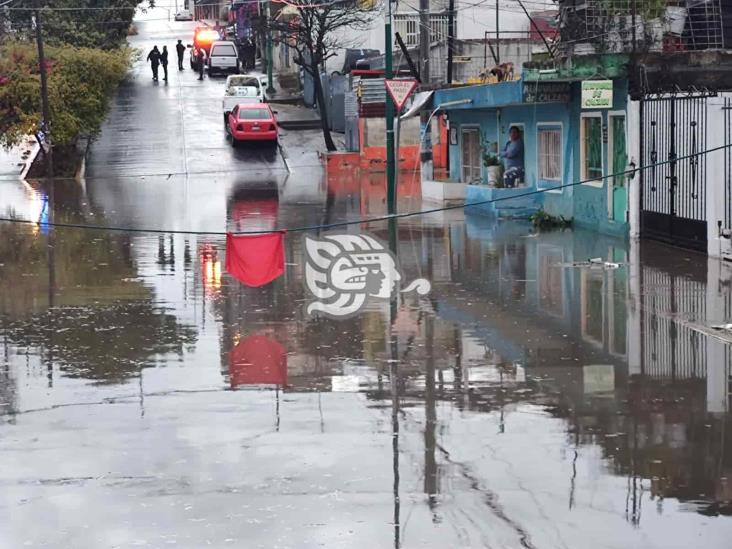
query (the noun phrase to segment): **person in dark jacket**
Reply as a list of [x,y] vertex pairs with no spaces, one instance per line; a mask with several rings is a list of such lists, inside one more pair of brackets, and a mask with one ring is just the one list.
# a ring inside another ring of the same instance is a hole
[[164,81],[168,82],[168,53],[167,46],[163,46],[163,49],[160,58],[164,73]]
[[199,80],[203,80],[204,76],[205,58],[206,54],[203,48],[198,48],[197,57],[197,61],[199,73]]
[[180,71],[184,70],[183,63],[184,54],[186,49],[181,40],[179,39],[176,45],[177,56],[178,58],[178,70]]
[[158,82],[158,68],[161,60],[161,56],[160,52],[155,45],[148,55],[146,60],[150,62],[153,75],[153,80]]

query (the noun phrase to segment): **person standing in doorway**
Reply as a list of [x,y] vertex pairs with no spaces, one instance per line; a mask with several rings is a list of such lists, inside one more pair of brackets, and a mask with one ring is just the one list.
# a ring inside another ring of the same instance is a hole
[[164,73],[164,81],[167,82],[168,80],[168,53],[167,46],[163,46],[163,49],[160,58]]
[[506,188],[512,188],[522,184],[524,177],[524,146],[521,131],[518,126],[512,126],[509,131],[509,140],[506,144],[503,151],[500,156],[504,159],[505,166],[504,183]]
[[184,70],[183,63],[183,59],[186,48],[182,43],[182,40],[179,39],[176,45],[177,56],[178,60],[178,70],[180,71]]
[[146,60],[150,62],[153,76],[153,81],[158,81],[158,69],[161,59],[161,55],[156,45],[155,45],[149,53]]

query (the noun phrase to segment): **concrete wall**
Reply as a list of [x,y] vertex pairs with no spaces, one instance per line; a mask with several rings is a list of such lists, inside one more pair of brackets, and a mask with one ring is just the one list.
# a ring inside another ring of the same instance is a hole
[[[732,244],[730,240],[719,236],[719,221],[724,229],[730,229],[725,222],[725,210],[730,205],[724,201],[724,197],[732,196],[730,193],[725,193],[725,186],[730,185],[730,170],[725,168],[725,157],[730,155],[729,150],[718,150],[707,155],[706,181],[707,221],[707,227],[708,255],[715,257],[732,257]],[[707,127],[707,150],[723,147],[730,144],[730,130],[725,127],[725,118],[727,114],[724,109],[725,98],[732,97],[731,93],[725,93],[708,100]]]
[[[483,42],[467,42],[462,40],[456,43],[454,53],[455,59],[453,71],[453,82],[464,82],[477,78],[485,69],[489,70],[495,66],[495,61],[490,51]],[[501,39],[500,54],[501,63],[513,63],[516,77],[520,76],[522,63],[529,61],[533,51],[545,51],[544,47],[527,39]],[[431,75],[435,81],[445,82],[447,75],[447,44],[441,44],[433,48],[431,58]]]

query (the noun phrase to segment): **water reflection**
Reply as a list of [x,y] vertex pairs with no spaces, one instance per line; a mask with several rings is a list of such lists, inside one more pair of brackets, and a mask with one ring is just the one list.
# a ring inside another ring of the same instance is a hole
[[[585,547],[603,525],[612,526],[596,546],[611,547],[685,546],[723,547],[732,508],[732,421],[732,352],[729,341],[710,327],[732,317],[729,266],[646,243],[641,246],[577,230],[535,234],[529,226],[448,212],[400,222],[394,239],[406,278],[426,277],[434,284],[428,300],[411,296],[371,307],[360,316],[342,321],[305,318],[301,240],[293,235],[286,238],[286,275],[264,288],[244,288],[223,273],[224,239],[210,236],[110,234],[92,231],[56,231],[57,303],[47,307],[45,236],[30,228],[0,224],[0,332],[4,364],[0,371],[0,414],[22,425],[27,410],[44,408],[51,376],[54,406],[107,397],[125,403],[136,377],[147,400],[145,418],[156,418],[187,437],[180,474],[196,476],[220,450],[232,453],[229,479],[210,473],[193,484],[203,500],[246,480],[236,474],[263,451],[269,459],[251,473],[260,482],[295,483],[298,493],[310,494],[307,523],[360,531],[354,546],[434,546]],[[383,212],[383,187],[377,178],[332,177],[322,204],[297,205],[241,181],[221,188],[220,224],[239,230],[343,220]],[[81,191],[58,192],[58,219],[120,221]],[[269,402],[276,411],[251,437],[282,437],[232,446],[216,437],[238,441],[243,423],[234,410],[244,406],[250,423]],[[271,529],[293,515],[280,505],[291,493],[283,487],[268,501],[274,512],[241,512]],[[340,499],[341,513],[361,513],[369,534],[344,517],[342,523],[318,512],[322,489]],[[170,459],[167,448],[131,446],[126,450],[139,457],[151,452],[163,461]],[[402,178],[402,209],[420,201],[408,178]],[[616,270],[575,265],[597,256],[620,265]],[[296,472],[289,464],[314,443],[317,451]],[[216,434],[204,433],[202,410],[215,414]],[[244,539],[256,527],[241,521],[229,536]],[[11,505],[24,492],[11,472],[3,478],[19,493],[4,502]],[[107,417],[84,424],[93,432],[108,432]],[[386,242],[390,237],[385,224],[374,224],[367,229]],[[271,402],[261,392],[229,389],[275,387]],[[171,399],[173,409],[163,413],[154,399]],[[54,455],[59,458],[76,452],[71,441]],[[94,503],[99,494],[85,490],[80,497]],[[34,424],[40,432],[52,429],[50,420]],[[324,526],[310,526],[328,543]],[[147,224],[127,211],[121,218]],[[199,412],[181,413],[182,403]],[[205,521],[224,520],[203,512]],[[0,463],[11,458],[0,450]]]

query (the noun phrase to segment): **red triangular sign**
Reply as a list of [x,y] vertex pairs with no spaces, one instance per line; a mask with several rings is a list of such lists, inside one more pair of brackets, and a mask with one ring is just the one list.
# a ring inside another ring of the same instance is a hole
[[384,81],[386,88],[394,103],[397,111],[399,112],[406,102],[406,101],[414,91],[419,83],[413,79],[388,79]]

